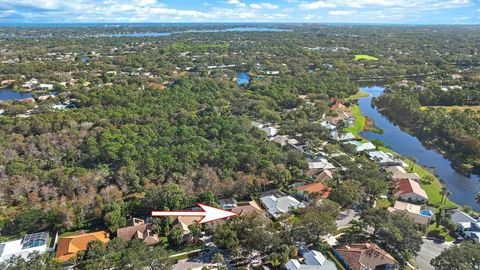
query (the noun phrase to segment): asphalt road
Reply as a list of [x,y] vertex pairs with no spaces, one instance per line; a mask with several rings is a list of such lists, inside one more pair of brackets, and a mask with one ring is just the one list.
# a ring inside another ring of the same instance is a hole
[[451,246],[453,244],[448,242],[442,243],[435,243],[434,241],[426,239],[423,239],[423,244],[420,251],[415,259],[413,263],[413,265],[419,269],[424,270],[435,270],[433,266],[430,265],[430,260],[438,256],[443,250]]
[[358,220],[359,218],[359,213],[352,209],[347,209],[349,210],[342,211],[340,214],[339,218],[337,218],[336,223],[338,229],[346,227],[348,227],[350,222],[353,220]]

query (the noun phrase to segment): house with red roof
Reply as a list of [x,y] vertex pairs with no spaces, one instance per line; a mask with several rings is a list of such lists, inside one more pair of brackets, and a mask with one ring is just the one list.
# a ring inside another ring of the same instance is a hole
[[421,188],[419,183],[413,180],[409,179],[401,179],[396,181],[395,180],[394,188],[392,192],[392,195],[404,201],[417,202],[425,203],[428,202],[428,197],[424,189]]
[[343,265],[346,269],[355,270],[373,270],[380,269],[393,270],[398,269],[398,263],[395,258],[375,244],[371,243],[358,243],[360,244],[343,245],[345,246],[338,247],[333,250],[334,254]]
[[317,203],[319,203],[323,200],[328,198],[332,192],[332,188],[327,186],[322,183],[318,182],[308,184],[296,187],[295,189],[298,197],[303,200],[310,200],[315,199]]

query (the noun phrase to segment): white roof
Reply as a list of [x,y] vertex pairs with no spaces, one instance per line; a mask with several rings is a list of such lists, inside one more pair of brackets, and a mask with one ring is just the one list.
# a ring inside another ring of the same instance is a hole
[[261,197],[260,199],[263,205],[266,207],[268,212],[274,217],[278,217],[284,213],[288,213],[291,209],[302,208],[306,207],[306,203],[300,202],[293,197],[289,195],[281,197],[276,197],[272,195],[268,195],[270,196]]
[[390,153],[385,152],[381,151],[373,151],[368,153],[370,159],[375,160],[379,159],[379,163],[400,163],[400,160],[394,156]]
[[336,129],[336,126],[326,121],[324,121],[319,124],[327,129],[332,130]]
[[288,270],[296,270],[300,268],[300,262],[298,260],[294,259],[290,259],[285,265],[285,268]]
[[254,127],[261,128],[259,129],[263,128],[264,124],[257,121],[251,121],[251,123]]
[[265,127],[261,129],[266,132],[269,137],[274,136],[278,133],[278,129],[277,129],[273,127]]
[[309,265],[322,265],[325,263],[326,259],[323,254],[315,250],[311,250],[303,255],[306,264]]
[[327,159],[323,158],[320,158],[320,159],[312,161],[308,161],[309,170],[310,169],[324,169],[322,170],[329,169],[334,169],[335,167],[333,164],[329,163]]
[[456,223],[475,223],[478,221],[466,213],[460,210],[456,209],[453,209],[451,213],[451,220]]
[[375,145],[374,145],[370,142],[362,143],[358,141],[354,140],[355,141],[348,141],[343,143],[346,144],[350,144],[356,146],[356,150],[357,152],[366,151],[374,150],[376,149]]
[[347,141],[354,140],[355,138],[355,136],[351,133],[350,132],[346,133],[339,133],[338,131],[332,130],[331,133],[331,137],[333,140],[340,141]]
[[26,259],[28,255],[36,251],[40,253],[46,252],[47,248],[47,243],[46,243],[42,245],[32,247],[24,246],[24,244],[23,239],[19,239],[17,240],[16,240],[0,243],[0,263],[5,261],[9,259],[10,257],[15,256],[20,256]]
[[421,210],[421,206],[408,203],[407,202],[397,201],[394,206],[393,208],[396,210],[405,210],[411,213],[420,214]]
[[289,260],[285,265],[286,270],[337,270],[337,268],[333,262],[325,258],[323,254],[315,250],[313,250],[308,252],[303,255],[304,259],[304,264],[300,264],[299,260],[293,259]]

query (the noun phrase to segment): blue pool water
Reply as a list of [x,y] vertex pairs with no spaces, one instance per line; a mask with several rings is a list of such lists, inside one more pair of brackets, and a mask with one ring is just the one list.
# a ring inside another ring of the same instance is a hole
[[428,211],[421,211],[420,214],[425,216],[432,217],[432,213]]

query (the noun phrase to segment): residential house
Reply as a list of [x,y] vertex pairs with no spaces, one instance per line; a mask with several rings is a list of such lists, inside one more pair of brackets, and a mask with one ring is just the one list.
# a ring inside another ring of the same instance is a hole
[[331,171],[328,169],[322,170],[324,169],[311,169],[307,171],[307,175],[311,176],[315,181],[320,182],[324,182],[330,180],[334,178],[333,175],[332,171]]
[[330,138],[334,140],[339,142],[342,141],[348,141],[355,140],[356,137],[353,134],[349,132],[345,133],[336,131],[337,130],[334,130],[330,132]]
[[260,217],[261,218],[265,218],[266,220],[266,216],[263,209],[253,200],[248,202],[242,203],[240,203],[234,208],[230,210],[235,213],[239,213],[239,216],[254,214]]
[[428,197],[425,191],[420,187],[419,183],[413,180],[409,179],[403,179],[395,181],[394,188],[392,192],[393,195],[405,201],[418,202],[425,203],[428,201]]
[[4,86],[3,87],[7,86],[11,86],[15,81],[16,80],[3,80],[0,82],[0,86]]
[[260,122],[256,121],[251,121],[252,126],[257,127],[255,128],[262,129],[264,126],[264,124]]
[[317,203],[319,203],[323,200],[328,198],[332,191],[332,188],[324,185],[323,183],[317,182],[316,183],[312,183],[296,187],[295,189],[296,191],[297,197],[303,200],[309,201],[310,200],[315,199]]
[[296,259],[290,259],[285,265],[286,270],[337,270],[335,263],[325,258],[323,254],[315,250],[311,250],[303,255],[303,265]]
[[172,223],[172,228],[179,228],[183,233],[186,236],[190,234],[190,230],[189,227],[190,225],[198,223],[198,221],[200,221],[202,217],[190,216],[179,216],[175,218]]
[[38,233],[28,234],[17,240],[9,241],[0,243],[0,263],[6,261],[12,257],[19,256],[25,259],[31,254],[35,252],[40,253],[48,252],[49,232],[40,232]]
[[327,121],[324,121],[320,123],[321,126],[329,130],[333,130],[337,128],[337,126]]
[[387,207],[389,212],[401,213],[406,216],[412,219],[416,223],[420,225],[425,227],[429,225],[433,215],[433,210],[428,207],[423,207],[419,205],[416,205],[401,201],[397,201],[393,207]]
[[368,157],[373,161],[377,162],[382,166],[394,166],[403,165],[403,162],[398,158],[393,155],[393,154],[381,151],[370,151],[372,152],[368,152]]
[[480,244],[480,221],[474,218],[468,214],[458,209],[450,210],[451,219],[457,226],[457,233],[463,237],[469,239],[471,239],[476,242]]
[[400,166],[389,166],[384,168],[386,172],[390,173],[392,177],[393,180],[410,179],[418,182],[422,179],[421,178],[418,174],[414,173],[410,173],[406,172],[404,168]]
[[146,223],[141,219],[136,218],[132,218],[127,221],[127,226],[117,230],[117,237],[124,239],[125,241],[129,241],[134,239],[138,239],[148,245],[152,245],[156,244],[160,242],[158,235],[152,231],[152,224]]
[[272,137],[276,135],[278,133],[278,129],[274,127],[265,127],[260,129],[264,131],[265,132],[266,132],[268,137]]
[[340,247],[334,248],[333,252],[341,263],[349,270],[381,270],[379,269],[391,270],[398,269],[398,263],[395,258],[375,244],[371,243],[360,243],[358,244],[345,245]]
[[350,111],[351,109],[343,104],[339,102],[337,102],[331,106],[330,105],[330,109],[337,112]]
[[38,84],[38,80],[34,78],[32,78],[32,79],[28,81],[23,84],[22,85],[23,89],[24,88],[30,89],[33,88],[34,85]]
[[41,84],[37,86],[36,89],[39,90],[46,90],[50,91],[54,89],[54,85],[52,84]]
[[267,211],[272,217],[277,218],[283,214],[287,213],[293,209],[302,208],[306,207],[308,204],[304,202],[299,201],[293,197],[282,192],[279,193],[278,190],[273,190],[271,194],[265,193],[261,195],[260,199],[261,203],[267,210]]
[[349,144],[355,146],[355,148],[356,152],[371,151],[375,150],[376,149],[375,145],[374,145],[370,142],[363,143],[359,141],[355,140],[351,141],[349,141],[342,143],[345,144]]
[[230,210],[236,207],[237,207],[238,202],[235,199],[231,198],[224,198],[226,199],[221,199],[217,200],[217,201],[221,208],[225,209],[226,210]]
[[59,238],[58,244],[56,252],[56,256],[60,261],[65,262],[72,258],[75,258],[80,251],[85,251],[89,242],[94,241],[100,241],[104,243],[109,243],[109,236],[108,232],[104,231],[99,231],[97,232],[87,233],[83,233],[78,235],[68,236]]
[[277,136],[270,137],[269,140],[279,144],[283,146],[287,144],[289,139],[288,140],[288,136],[284,135],[275,135]]
[[314,159],[308,159],[307,161],[309,168],[309,170],[313,169],[326,170],[330,170],[335,169],[335,166],[329,162],[328,161],[327,159],[323,158],[318,158]]
[[463,75],[457,73],[455,74],[451,74],[451,78],[454,79],[459,79],[463,78]]

